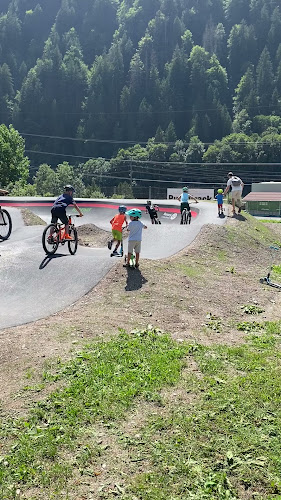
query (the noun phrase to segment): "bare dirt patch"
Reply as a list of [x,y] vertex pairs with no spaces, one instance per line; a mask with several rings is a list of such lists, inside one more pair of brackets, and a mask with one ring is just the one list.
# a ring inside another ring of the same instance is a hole
[[85,224],[77,228],[79,240],[79,244],[83,246],[94,247],[102,247],[106,246],[109,239],[110,239],[111,233],[107,231],[101,229],[97,227],[93,224]]
[[46,222],[42,220],[39,216],[35,214],[30,210],[26,208],[22,209],[21,210],[21,214],[25,225],[27,226],[42,225],[46,225]]

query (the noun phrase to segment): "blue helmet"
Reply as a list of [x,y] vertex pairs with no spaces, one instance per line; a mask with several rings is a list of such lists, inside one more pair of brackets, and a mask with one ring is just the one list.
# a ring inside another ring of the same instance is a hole
[[142,217],[142,213],[141,210],[140,210],[136,208],[133,208],[126,212],[127,215],[131,217],[140,218]]
[[118,209],[120,214],[125,214],[127,210],[127,207],[123,205],[120,205]]

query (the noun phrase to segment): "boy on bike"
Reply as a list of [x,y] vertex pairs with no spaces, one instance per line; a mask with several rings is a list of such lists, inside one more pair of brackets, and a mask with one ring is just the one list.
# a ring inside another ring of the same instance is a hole
[[128,208],[122,205],[118,208],[119,213],[113,217],[113,218],[110,222],[110,223],[112,227],[112,236],[113,236],[112,240],[108,241],[108,248],[110,251],[115,240],[116,244],[115,248],[112,253],[113,255],[117,255],[118,253],[118,249],[121,243],[122,239],[122,234],[123,224],[125,223],[127,228],[128,224],[127,219],[125,214],[127,209]]
[[139,219],[141,218],[142,214],[141,210],[134,208],[125,213],[129,216],[131,221],[126,229],[130,232],[128,243],[128,251],[127,262],[123,267],[130,267],[130,260],[134,250],[136,255],[135,266],[137,269],[139,266],[139,257],[141,249],[142,234],[142,230],[147,228]]
[[146,209],[146,213],[148,213],[150,217],[152,225],[153,224],[157,223],[161,224],[160,220],[158,219],[158,215],[157,211],[159,211],[159,207],[157,205],[153,205],[151,201],[149,199],[147,202]]
[[66,185],[64,188],[64,193],[58,197],[55,201],[51,210],[52,218],[51,223],[56,224],[59,218],[64,225],[65,223],[65,240],[73,240],[69,234],[69,222],[68,218],[66,214],[66,209],[69,205],[73,205],[81,218],[83,214],[80,209],[76,203],[73,199],[73,195],[75,191],[74,187],[70,185]]

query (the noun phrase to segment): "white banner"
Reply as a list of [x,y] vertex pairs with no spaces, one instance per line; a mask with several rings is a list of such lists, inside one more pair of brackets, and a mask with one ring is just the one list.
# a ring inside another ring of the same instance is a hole
[[[214,189],[196,188],[191,188],[189,189],[188,190],[189,194],[193,196],[199,200],[210,200],[214,199]],[[178,198],[182,193],[182,189],[180,188],[168,188],[167,191],[167,199],[172,200]]]

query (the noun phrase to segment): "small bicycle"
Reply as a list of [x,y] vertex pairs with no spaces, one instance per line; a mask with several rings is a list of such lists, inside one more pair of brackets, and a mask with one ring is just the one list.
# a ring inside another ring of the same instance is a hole
[[125,268],[128,263],[131,268],[135,268],[136,266],[135,267],[136,259],[134,251],[132,254],[129,263],[128,261],[127,254],[124,259],[125,264]]
[[[42,237],[42,242],[43,248],[47,255],[53,255],[58,248],[59,244],[63,245],[67,242],[69,251],[72,256],[76,253],[78,244],[78,236],[77,231],[73,222],[71,216],[68,217],[69,223],[69,234],[73,240],[65,240],[65,224],[57,223],[55,224],[51,223],[44,229]],[[80,217],[79,215],[74,217]]]
[[0,240],[2,241],[6,240],[10,237],[12,229],[12,220],[10,215],[8,211],[0,206]]
[[186,208],[184,208],[181,215],[181,219],[180,224],[190,224],[191,222],[191,211]]

